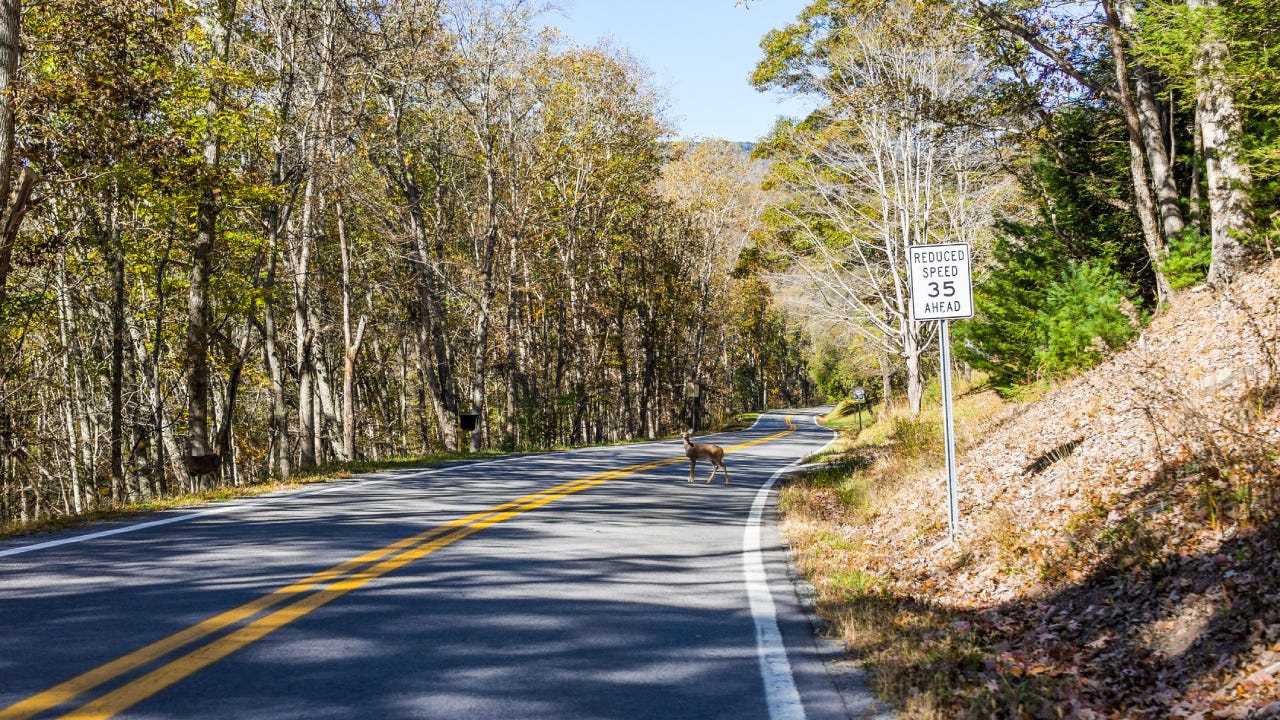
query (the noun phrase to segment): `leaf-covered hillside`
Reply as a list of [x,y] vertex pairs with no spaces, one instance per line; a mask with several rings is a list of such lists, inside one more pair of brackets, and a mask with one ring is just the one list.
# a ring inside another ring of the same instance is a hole
[[[1274,717],[1280,715],[1280,497],[1277,493],[1280,439],[1280,265],[1274,264],[1219,291],[1200,287],[1186,292],[1125,351],[1031,403],[1008,406],[983,426],[961,431],[979,438],[960,458],[960,542],[948,544],[944,484],[936,467],[898,480],[865,468],[857,472],[877,478],[872,500],[853,503],[838,489],[800,482],[785,495],[789,541],[822,594],[822,610],[848,638],[853,654],[876,667],[880,690],[913,717]],[[852,572],[863,578],[854,589],[844,581]]]

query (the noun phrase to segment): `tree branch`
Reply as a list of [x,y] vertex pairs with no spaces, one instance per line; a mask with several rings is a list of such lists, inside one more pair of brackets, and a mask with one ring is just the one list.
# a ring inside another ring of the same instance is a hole
[[30,197],[40,177],[38,173],[29,167],[23,166],[15,185],[12,189],[6,206],[0,214],[0,304],[6,296],[7,279],[12,265],[12,251],[21,223],[30,204]]
[[981,16],[1000,29],[1022,40],[1043,56],[1053,62],[1060,70],[1097,95],[1105,97],[1115,102],[1120,102],[1120,96],[1117,90],[1097,82],[1088,76],[1066,58],[1063,54],[1052,47],[1035,32],[1019,21],[1010,18],[981,0],[974,0],[974,4]]

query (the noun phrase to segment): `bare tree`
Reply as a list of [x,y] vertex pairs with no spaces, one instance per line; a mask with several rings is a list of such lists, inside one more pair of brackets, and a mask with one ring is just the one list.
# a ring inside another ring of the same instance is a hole
[[924,384],[920,357],[934,338],[925,326],[911,318],[906,249],[911,245],[948,241],[974,241],[989,224],[991,208],[1004,182],[981,135],[960,116],[940,116],[937,109],[962,107],[983,80],[986,68],[968,49],[963,33],[928,26],[928,15],[914,16],[907,9],[897,8],[863,22],[828,59],[832,68],[824,88],[830,102],[822,127],[793,129],[789,136],[791,161],[777,167],[773,174],[794,197],[776,211],[783,217],[781,247],[792,260],[791,270],[779,280],[792,291],[786,296],[809,316],[840,324],[905,364],[909,407],[918,413]]

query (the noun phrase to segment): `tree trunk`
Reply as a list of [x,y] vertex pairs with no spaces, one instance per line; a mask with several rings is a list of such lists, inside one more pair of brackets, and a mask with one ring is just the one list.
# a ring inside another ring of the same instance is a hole
[[[473,358],[473,373],[471,393],[471,412],[477,416],[476,428],[471,432],[469,448],[473,452],[479,451],[486,431],[485,412],[489,355],[488,345],[491,321],[491,305],[496,292],[493,273],[498,237],[498,228],[496,222],[496,201],[490,201],[491,222],[480,247],[480,295],[478,299]],[[491,196],[494,191],[493,186],[495,181],[491,174],[489,181]]]
[[275,302],[278,265],[282,250],[282,241],[287,235],[286,225],[293,209],[292,200],[284,200],[296,196],[287,166],[286,149],[289,145],[290,125],[294,113],[296,70],[293,16],[280,21],[275,42],[275,62],[279,79],[279,100],[276,111],[280,120],[273,142],[273,164],[271,183],[279,194],[265,209],[264,223],[267,237],[267,253],[262,285],[264,299],[262,325],[263,352],[270,400],[268,474],[277,473],[282,480],[288,480],[292,473],[292,451],[289,433],[288,405],[286,397],[284,363],[281,359]]
[[22,0],[0,0],[0,190],[0,199],[7,201],[0,214],[0,304],[5,298],[14,242],[39,174],[27,167],[22,168],[15,187],[11,179],[15,161],[15,120],[13,107],[21,44]]
[[514,449],[519,447],[519,426],[517,418],[517,395],[518,391],[517,372],[519,356],[518,349],[523,343],[519,319],[521,304],[515,285],[520,266],[516,243],[509,244],[506,290],[506,304],[505,327],[507,339],[504,362],[505,402],[501,442],[505,448]]
[[[0,198],[8,198],[10,191],[15,149],[14,144],[16,132],[13,102],[21,43],[22,0],[0,0],[0,96],[3,100],[0,104]],[[0,276],[0,286],[6,277]]]
[[1189,224],[1199,233],[1203,233],[1203,218],[1202,175],[1201,171],[1204,161],[1199,115],[1197,111],[1196,118],[1193,122],[1193,137],[1192,142],[1193,152],[1191,162],[1191,175],[1188,199],[1189,210],[1188,215]]
[[[78,351],[78,344],[72,340],[72,312],[66,273],[66,253],[59,253],[55,277],[55,289],[58,308],[58,340],[64,351],[59,353],[62,375],[61,379],[66,392],[73,395],[62,402],[67,444],[68,467],[75,509],[78,514],[89,510],[92,502],[91,493],[85,486],[80,470],[79,458],[81,454],[80,435],[77,431],[74,396],[78,386],[74,364]],[[4,455],[4,466],[7,481],[14,466],[9,455]]]
[[[336,398],[331,380],[331,368],[328,361],[329,357],[324,351],[324,336],[319,315],[313,312],[310,318],[313,341],[313,374],[315,391],[317,459],[323,463],[327,457],[326,450],[336,454],[341,452],[341,431],[339,402]],[[339,457],[343,462],[349,458]]]
[[167,234],[164,251],[156,265],[155,287],[157,307],[153,340],[154,345],[150,358],[146,357],[145,348],[140,338],[135,338],[135,348],[139,355],[139,361],[148,365],[151,375],[152,420],[156,446],[153,468],[153,489],[159,496],[169,492],[166,469],[166,460],[175,462],[182,456],[176,445],[166,444],[166,440],[171,440],[163,412],[164,402],[160,362],[163,345],[163,324],[165,300],[165,281],[174,239],[172,230]]
[[309,273],[312,242],[311,236],[315,201],[315,186],[314,163],[308,169],[308,177],[304,187],[300,228],[297,233],[295,253],[293,257],[295,348],[295,374],[298,384],[298,406],[300,451],[299,466],[303,469],[315,468],[317,461],[317,429],[315,421],[314,364],[314,348],[315,340],[309,300]]
[[355,370],[356,360],[363,342],[368,316],[362,314],[353,335],[351,324],[351,280],[350,275],[351,255],[346,233],[343,202],[336,202],[337,229],[342,268],[342,305],[344,349],[343,356],[342,399],[342,451],[347,460],[355,460]]
[[920,365],[920,358],[923,350],[922,343],[920,322],[913,320],[907,319],[905,328],[903,349],[907,375],[907,392],[910,415],[914,418],[920,413],[924,387],[924,380]]
[[1129,141],[1130,168],[1135,194],[1135,205],[1143,232],[1144,245],[1151,264],[1156,286],[1157,302],[1163,304],[1171,297],[1171,289],[1163,270],[1166,253],[1166,246],[1160,232],[1160,224],[1157,218],[1150,180],[1147,173],[1142,124],[1130,87],[1128,63],[1125,55],[1120,20],[1114,2],[1110,0],[1104,3],[1108,26],[1108,40],[1114,63],[1119,105],[1124,119]]
[[285,396],[283,364],[280,359],[273,299],[276,278],[278,225],[274,218],[269,230],[267,267],[264,281],[263,338],[264,359],[267,369],[269,390],[271,401],[271,413],[269,423],[272,438],[271,442],[275,455],[275,460],[281,479],[286,480],[291,476],[291,449],[289,439],[288,410]]
[[[1170,146],[1165,144],[1162,119],[1156,95],[1153,73],[1150,69],[1139,63],[1132,66],[1134,78],[1137,118],[1143,141],[1145,153],[1157,202],[1163,235],[1166,241],[1179,235],[1185,226],[1178,189],[1172,166]],[[1136,10],[1132,0],[1117,0],[1118,18],[1124,30],[1130,33],[1135,32]]]
[[30,197],[39,179],[38,173],[28,167],[23,167],[20,172],[17,183],[7,197],[7,203],[0,215],[0,303],[3,303],[7,295],[7,278],[11,269],[13,248],[21,223],[30,204]]
[[111,502],[118,507],[124,502],[125,484],[123,464],[124,378],[125,279],[124,274],[124,260],[118,222],[115,192],[109,191],[103,194],[103,215],[97,224],[98,239],[110,268],[110,318],[111,330],[109,400],[110,412],[109,443],[109,463]]
[[[14,86],[18,69],[21,41],[22,4],[20,0],[0,0],[0,199],[8,201],[0,217],[0,306],[4,303],[13,245],[35,175],[24,168],[15,192],[10,192],[15,149]],[[6,488],[14,487],[20,502],[25,502],[25,495],[20,482],[10,484],[17,465],[11,454],[15,451],[7,401],[0,400],[0,444],[0,472]],[[7,373],[0,373],[0,398],[8,396]]]
[[[1243,162],[1241,145],[1242,125],[1233,90],[1224,72],[1228,49],[1226,41],[1217,34],[1211,18],[1196,55],[1194,68],[1197,84],[1196,120],[1201,132],[1210,212],[1211,260],[1207,281],[1212,285],[1221,287],[1229,283],[1240,271],[1247,259],[1244,242],[1253,232],[1252,204],[1249,193],[1252,184],[1251,169]],[[1218,6],[1217,0],[1187,0],[1187,7],[1205,14],[1215,13]]]
[[[188,327],[186,339],[187,358],[190,365],[188,377],[188,439],[186,457],[188,469],[193,475],[201,477],[217,470],[216,466],[210,468],[212,452],[209,444],[208,415],[209,380],[208,375],[208,299],[211,262],[217,216],[215,192],[210,188],[203,193],[197,209],[197,233],[193,250],[193,258],[188,299]],[[198,484],[203,487],[203,479]]]
[[1168,148],[1164,142],[1163,125],[1156,97],[1152,74],[1148,68],[1138,65],[1135,69],[1135,86],[1140,127],[1157,202],[1163,235],[1166,240],[1177,237],[1183,231],[1185,224],[1181,206],[1181,199],[1172,167],[1172,162]]
[[881,412],[882,417],[888,417],[889,410],[891,405],[892,395],[892,359],[887,349],[880,353],[878,358],[880,367],[881,391],[882,395]]
[[240,484],[235,474],[235,466],[233,444],[233,435],[235,408],[242,376],[242,370],[251,348],[254,319],[251,315],[245,323],[244,336],[233,360],[226,385],[224,399],[222,405],[221,422],[218,430],[216,452],[222,459],[222,465],[228,472],[228,480],[235,485]]

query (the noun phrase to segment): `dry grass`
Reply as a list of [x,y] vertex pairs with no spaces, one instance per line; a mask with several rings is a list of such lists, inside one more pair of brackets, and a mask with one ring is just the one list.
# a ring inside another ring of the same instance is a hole
[[[856,439],[845,436],[829,453],[843,462],[800,478],[782,489],[780,500],[784,530],[798,569],[816,585],[820,613],[838,630],[851,653],[874,670],[877,694],[892,700],[907,717],[940,718],[955,679],[947,673],[920,674],[921,667],[971,667],[980,656],[977,644],[967,631],[939,636],[937,630],[962,621],[951,611],[893,592],[879,559],[887,542],[865,531],[882,514],[892,514],[898,527],[919,537],[937,526],[945,499],[945,487],[937,481],[943,461],[941,406],[926,408],[914,419],[899,406]],[[972,444],[979,427],[989,427],[1006,407],[996,394],[981,386],[959,392],[955,412],[958,445]],[[943,491],[928,503],[919,503],[922,487]]]

